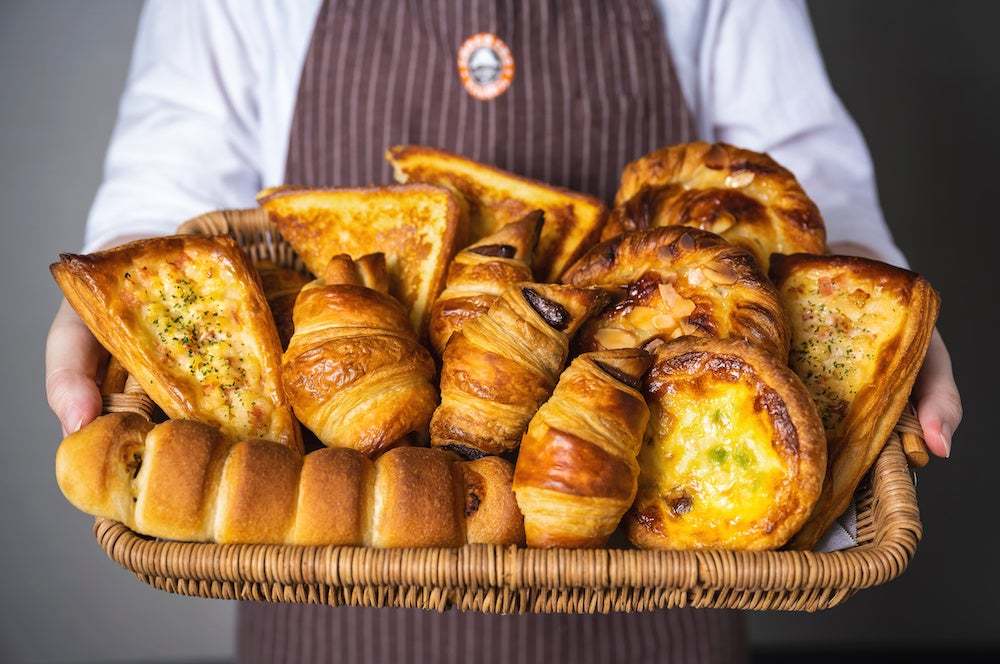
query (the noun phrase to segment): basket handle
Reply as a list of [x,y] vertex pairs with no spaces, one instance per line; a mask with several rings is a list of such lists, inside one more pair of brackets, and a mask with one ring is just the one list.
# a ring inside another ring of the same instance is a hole
[[914,407],[912,403],[908,402],[895,427],[895,432],[899,435],[906,458],[911,468],[922,468],[929,462],[930,454],[924,438],[923,432]]

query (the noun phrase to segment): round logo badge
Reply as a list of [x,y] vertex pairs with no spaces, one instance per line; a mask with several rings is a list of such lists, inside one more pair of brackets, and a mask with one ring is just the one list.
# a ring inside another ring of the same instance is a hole
[[510,86],[514,76],[514,60],[509,48],[498,36],[488,33],[478,33],[465,40],[458,51],[457,64],[460,78],[467,92],[476,99],[483,100],[493,99],[506,91]]

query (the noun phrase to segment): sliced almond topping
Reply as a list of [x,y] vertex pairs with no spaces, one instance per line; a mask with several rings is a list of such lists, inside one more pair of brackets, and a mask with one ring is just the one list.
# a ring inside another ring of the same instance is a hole
[[705,276],[700,268],[692,268],[687,273],[687,278],[689,283],[695,286],[701,285],[705,280]]
[[603,347],[607,349],[630,348],[635,347],[637,343],[635,336],[628,332],[620,329],[612,328],[602,328],[597,331],[594,336],[595,340]]
[[716,262],[712,267],[703,267],[704,274],[713,282],[720,285],[731,285],[737,282],[738,276],[734,270],[730,266]]
[[675,318],[681,318],[690,315],[696,307],[693,301],[681,296],[671,284],[659,284],[659,291],[665,307],[668,312]]
[[691,335],[695,334],[699,329],[685,320],[681,320],[678,327],[682,334],[687,335]]
[[750,184],[754,180],[755,175],[752,171],[746,170],[739,170],[732,173],[725,178],[725,186],[732,188],[741,188]]
[[677,323],[675,319],[670,314],[660,314],[652,318],[651,322],[656,329],[661,330],[671,329],[675,327]]

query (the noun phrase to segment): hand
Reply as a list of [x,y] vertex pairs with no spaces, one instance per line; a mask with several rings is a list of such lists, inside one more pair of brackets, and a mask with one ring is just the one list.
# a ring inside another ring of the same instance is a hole
[[960,395],[953,374],[950,356],[939,332],[935,329],[922,367],[918,375],[912,394],[916,403],[917,415],[924,433],[925,440],[930,451],[940,457],[949,457],[953,435],[961,421],[963,413]]
[[46,392],[49,405],[61,423],[63,436],[75,432],[98,416],[101,412],[102,400],[96,381],[101,366],[107,356],[106,352],[69,304],[63,299],[50,328],[46,344],[45,361]]

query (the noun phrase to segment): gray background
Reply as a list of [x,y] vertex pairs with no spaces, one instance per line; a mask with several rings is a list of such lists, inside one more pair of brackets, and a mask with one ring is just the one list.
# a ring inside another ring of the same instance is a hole
[[[921,472],[919,486],[926,536],[908,572],[899,581],[860,594],[841,608],[820,614],[757,614],[750,617],[753,643],[769,647],[936,647],[996,645],[1000,628],[1000,581],[993,558],[997,547],[995,474],[1000,457],[984,415],[995,394],[996,354],[987,351],[998,322],[993,300],[997,278],[992,239],[997,214],[999,61],[994,52],[998,4],[872,2],[811,3],[810,7],[832,80],[867,136],[875,158],[884,209],[898,241],[914,265],[941,290],[944,303],[941,326],[953,352],[967,411],[952,460]],[[75,512],[58,494],[51,462],[59,431],[45,404],[41,382],[43,338],[59,296],[45,268],[59,251],[78,248],[124,79],[140,5],[132,1],[5,2],[0,20],[0,138],[3,232],[0,255],[5,380],[0,383],[0,421],[4,422],[0,469],[0,503],[5,507],[0,546],[0,661],[75,661],[225,658],[231,654],[234,617],[232,604],[176,597],[148,588],[106,559],[90,535],[91,520]]]

